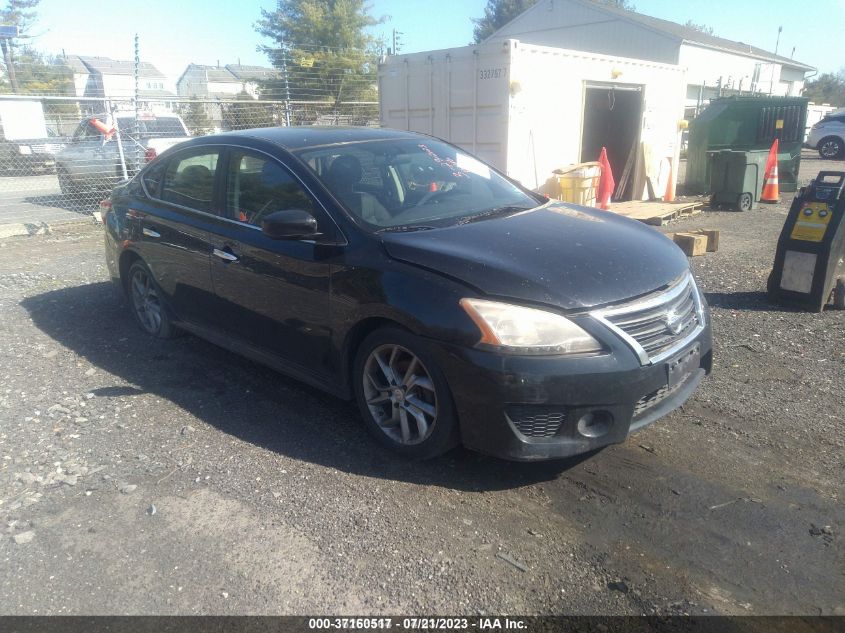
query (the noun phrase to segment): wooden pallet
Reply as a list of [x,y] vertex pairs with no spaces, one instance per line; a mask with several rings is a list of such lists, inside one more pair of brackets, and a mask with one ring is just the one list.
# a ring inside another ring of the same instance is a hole
[[702,202],[695,202],[628,201],[630,202],[611,202],[610,211],[652,225],[661,226],[680,218],[695,215],[701,212]]

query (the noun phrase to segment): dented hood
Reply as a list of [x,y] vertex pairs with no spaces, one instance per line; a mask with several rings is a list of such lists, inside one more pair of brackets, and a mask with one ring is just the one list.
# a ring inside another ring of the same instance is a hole
[[645,294],[668,284],[688,270],[688,261],[680,249],[659,232],[641,223],[604,211],[560,203],[550,203],[541,207],[509,216],[478,220],[464,225],[414,232],[383,233],[381,237],[388,254],[395,259],[442,273],[470,285],[485,295],[553,305],[565,310],[574,310],[617,302]]

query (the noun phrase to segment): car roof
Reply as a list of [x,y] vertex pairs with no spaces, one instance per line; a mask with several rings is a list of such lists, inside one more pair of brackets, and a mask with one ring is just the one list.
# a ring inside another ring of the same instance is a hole
[[215,135],[214,139],[225,142],[238,138],[248,137],[268,141],[290,150],[294,150],[338,144],[377,140],[425,138],[415,133],[385,128],[360,127],[303,126],[295,127],[281,127],[259,128],[233,131]]

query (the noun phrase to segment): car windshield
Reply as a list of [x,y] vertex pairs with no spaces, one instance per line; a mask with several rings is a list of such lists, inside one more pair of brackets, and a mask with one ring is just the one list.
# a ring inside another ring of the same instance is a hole
[[366,223],[374,230],[413,230],[439,227],[533,208],[539,205],[540,201],[494,171],[485,164],[456,148],[437,140],[420,138],[364,142],[300,150],[298,156],[308,164],[326,186],[344,205],[352,215]]

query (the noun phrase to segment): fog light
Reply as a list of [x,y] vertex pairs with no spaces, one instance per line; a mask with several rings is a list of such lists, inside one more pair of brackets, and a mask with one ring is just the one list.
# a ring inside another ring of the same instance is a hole
[[611,428],[613,421],[613,417],[610,412],[602,410],[598,410],[583,415],[579,420],[577,426],[579,433],[586,437],[597,438],[606,434]]

